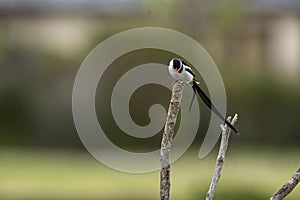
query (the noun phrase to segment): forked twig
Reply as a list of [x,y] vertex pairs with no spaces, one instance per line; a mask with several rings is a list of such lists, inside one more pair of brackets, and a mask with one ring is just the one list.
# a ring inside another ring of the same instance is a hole
[[[220,147],[217,159],[213,177],[208,191],[206,195],[206,200],[212,200],[214,196],[216,189],[218,183],[221,176],[221,172],[225,159],[226,152],[228,147],[229,138],[230,136],[231,130],[227,125],[223,125],[222,123],[221,128],[222,133]],[[233,125],[237,122],[238,118],[238,116],[236,113],[232,120],[231,121],[231,117],[228,117],[227,120]]]

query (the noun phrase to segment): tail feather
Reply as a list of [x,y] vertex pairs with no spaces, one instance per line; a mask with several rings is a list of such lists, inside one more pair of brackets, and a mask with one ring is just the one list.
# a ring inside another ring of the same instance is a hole
[[[195,93],[196,90],[200,97],[206,105],[209,108],[222,120],[236,133],[238,133],[238,130],[228,121],[225,118],[218,110],[214,104],[213,104],[209,98],[205,93],[195,81],[193,81],[193,83],[192,87]],[[190,106],[191,108],[191,105]]]
[[193,96],[189,107],[189,112],[191,112],[192,105],[194,101],[196,94],[196,89],[192,86],[194,94],[193,92]]

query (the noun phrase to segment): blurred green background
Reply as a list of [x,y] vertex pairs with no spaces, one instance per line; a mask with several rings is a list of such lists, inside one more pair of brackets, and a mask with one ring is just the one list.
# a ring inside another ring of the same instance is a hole
[[[112,35],[133,28],[147,26],[156,26],[174,29],[192,37],[204,46],[216,63],[222,75],[227,93],[228,114],[239,113],[240,119],[237,126],[242,135],[232,137],[220,183],[217,188],[216,199],[268,199],[299,167],[299,150],[300,133],[297,126],[300,119],[300,2],[292,0],[243,0],[202,1],[192,0],[180,1],[162,0],[158,1],[140,0],[53,0],[0,0],[0,199],[10,200],[17,199],[159,199],[159,172],[143,174],[126,174],[108,168],[97,161],[85,150],[77,134],[72,117],[72,87],[79,66],[89,52],[102,41]],[[200,127],[195,141],[187,153],[171,166],[171,189],[172,199],[204,199],[213,173],[217,148],[205,159],[199,160],[197,155],[211,115],[204,105],[200,105],[201,115]],[[146,106],[159,102],[167,109],[170,94],[160,88],[144,86],[143,91],[137,91],[130,107],[134,120],[139,124],[144,125],[148,122]],[[144,151],[156,149],[160,147],[161,132],[146,142],[127,136],[116,128],[112,120],[108,117],[103,122],[110,132],[109,138],[123,148]],[[142,50],[130,53],[117,61],[114,65],[121,65],[128,69],[139,64],[154,62],[165,64],[175,55],[157,50]],[[112,89],[108,83],[119,76],[113,69],[106,82],[100,80],[96,103],[97,111],[103,116],[111,116],[106,105],[99,105],[98,100]],[[296,188],[287,199],[300,199],[300,189]],[[142,96],[155,94],[154,101],[145,102]]]

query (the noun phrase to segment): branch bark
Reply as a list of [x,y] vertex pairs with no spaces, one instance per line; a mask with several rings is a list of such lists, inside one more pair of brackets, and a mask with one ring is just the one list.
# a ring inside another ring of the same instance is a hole
[[277,192],[273,194],[273,196],[269,199],[272,200],[281,200],[285,198],[296,186],[299,183],[300,179],[300,167],[296,172]]
[[[225,159],[226,152],[228,147],[229,138],[230,136],[231,130],[227,125],[223,125],[222,123],[221,128],[222,134],[220,146],[215,168],[213,177],[208,191],[206,195],[206,200],[213,200],[214,195],[216,190],[217,185],[221,176],[221,172]],[[227,118],[229,122],[233,125],[237,122],[238,118],[238,116],[236,113],[232,120],[231,121],[231,117],[229,117]]]
[[170,198],[170,153],[172,140],[177,117],[179,110],[180,104],[182,97],[183,93],[184,83],[179,81],[177,81],[173,83],[172,95],[170,103],[168,112],[165,126],[161,144],[160,159],[161,164],[160,179],[160,199],[163,200],[169,200]]

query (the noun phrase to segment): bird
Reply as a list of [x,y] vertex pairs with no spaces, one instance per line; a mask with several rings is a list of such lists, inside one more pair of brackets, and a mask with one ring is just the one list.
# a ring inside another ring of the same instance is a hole
[[201,88],[195,74],[192,70],[190,66],[184,61],[180,59],[176,58],[173,58],[169,63],[168,70],[171,77],[175,79],[180,81],[185,82],[191,85],[194,92],[194,93],[190,106],[189,110],[190,110],[196,94],[197,93],[208,108],[214,112],[222,121],[236,133],[238,134],[239,133],[237,129],[227,120],[225,118],[219,111],[217,108],[206,94]]

